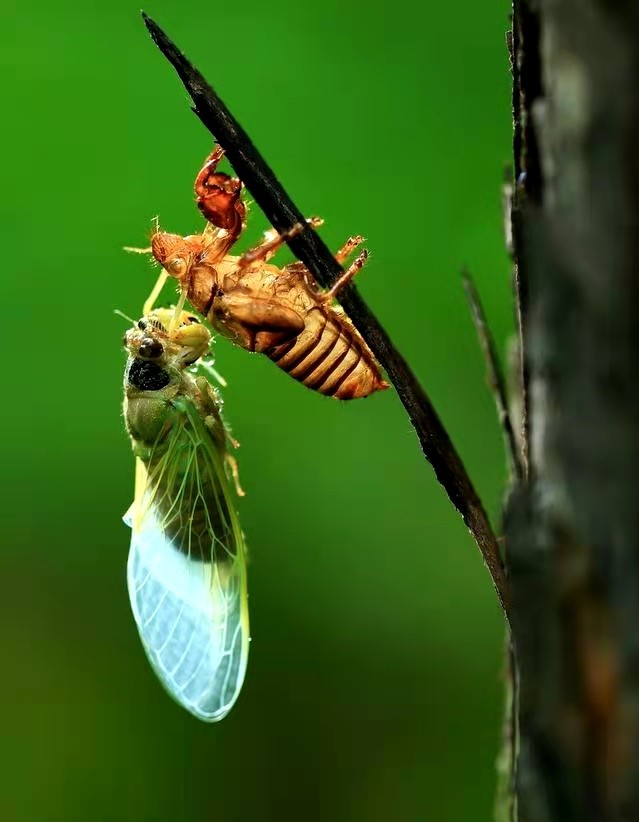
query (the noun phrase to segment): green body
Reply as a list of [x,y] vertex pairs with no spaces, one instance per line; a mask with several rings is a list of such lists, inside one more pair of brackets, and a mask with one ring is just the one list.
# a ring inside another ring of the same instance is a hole
[[125,394],[124,416],[134,453],[146,467],[148,478],[147,492],[163,519],[164,526],[181,550],[205,560],[220,560],[236,555],[236,544],[241,535],[234,510],[225,465],[226,453],[226,431],[219,412],[217,395],[204,378],[195,378],[186,370],[166,369],[171,381],[167,387],[156,391],[141,391],[127,382]]

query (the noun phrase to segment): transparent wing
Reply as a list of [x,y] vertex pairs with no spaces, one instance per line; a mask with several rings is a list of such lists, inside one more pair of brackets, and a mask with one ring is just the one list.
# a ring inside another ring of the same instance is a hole
[[196,717],[207,722],[218,721],[226,715],[238,696],[245,674],[249,639],[244,540],[233,506],[222,459],[205,426],[199,419],[186,416],[183,425],[177,425],[170,446],[160,459],[146,467],[138,460],[135,502],[124,520],[132,527],[127,579],[132,610],[145,651],[154,670],[169,694]]

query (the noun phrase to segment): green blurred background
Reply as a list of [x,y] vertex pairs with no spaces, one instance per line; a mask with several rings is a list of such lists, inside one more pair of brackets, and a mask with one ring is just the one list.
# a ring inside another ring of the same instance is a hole
[[[0,819],[4,822],[135,820],[384,820],[479,820],[491,817],[501,714],[503,626],[488,576],[471,539],[424,460],[401,405],[392,391],[343,405],[305,390],[265,360],[218,342],[217,366],[228,380],[225,411],[242,446],[238,456],[246,496],[239,508],[252,553],[249,581],[253,641],[245,687],[231,715],[218,726],[201,725],[172,703],[155,680],[137,639],[124,584],[129,532],[120,520],[133,495],[133,462],[121,417],[122,337],[126,324],[112,309],[138,316],[154,277],[147,259],[123,253],[122,245],[145,245],[154,214],[171,230],[187,234],[202,225],[193,203],[191,180],[211,145],[175,76],[147,37],[135,2],[67,2],[64,7],[36,0],[4,4],[2,169],[3,301],[5,324],[2,419]],[[498,521],[505,472],[501,438],[458,273],[464,263],[473,271],[502,350],[511,328],[509,269],[503,246],[500,185],[510,152],[510,83],[504,38],[509,4],[327,2],[320,4],[251,0],[233,4],[156,1],[145,7],[216,85],[305,213],[325,216],[322,234],[334,249],[351,233],[363,232],[374,254],[357,284],[423,382],[455,440],[494,520]],[[254,208],[246,243],[256,242],[266,223]]]

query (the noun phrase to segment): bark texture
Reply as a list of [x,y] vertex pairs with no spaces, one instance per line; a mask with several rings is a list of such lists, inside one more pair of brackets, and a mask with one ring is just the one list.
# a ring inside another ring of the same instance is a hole
[[518,672],[519,757],[515,782],[518,819],[527,822],[639,821],[639,377],[639,5],[631,0],[515,0],[511,52],[514,76],[515,157],[516,177],[512,221],[522,331],[527,477],[512,491],[505,518],[508,575],[512,603],[511,618]]

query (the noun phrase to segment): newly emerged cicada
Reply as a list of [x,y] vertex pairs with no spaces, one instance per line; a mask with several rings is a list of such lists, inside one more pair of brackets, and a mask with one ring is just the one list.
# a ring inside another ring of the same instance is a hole
[[[224,152],[218,147],[209,157],[196,179],[195,186],[198,207],[208,222],[203,233],[184,237],[158,230],[152,236],[151,252],[164,270],[150,300],[155,299],[167,276],[177,278],[182,294],[219,332],[247,350],[264,354],[295,379],[320,393],[340,399],[360,398],[387,387],[374,356],[360,334],[335,300],[340,291],[365,264],[369,252],[363,250],[330,290],[322,291],[307,268],[300,261],[280,268],[268,262],[281,245],[304,228],[300,223],[284,236],[269,231],[263,244],[238,257],[228,253],[245,227],[246,208],[241,198],[242,182],[216,170]],[[350,237],[335,256],[338,262],[343,263],[363,241],[362,236]],[[308,221],[316,227],[321,220]]]
[[127,577],[131,606],[144,649],[157,676],[172,697],[195,716],[209,723],[223,718],[234,704],[243,682],[247,661],[249,637],[246,582],[246,545],[235,509],[231,482],[236,477],[234,461],[228,449],[233,442],[221,418],[218,394],[203,376],[193,375],[191,367],[209,352],[210,333],[195,316],[172,309],[158,309],[145,316],[124,335],[128,354],[124,382],[124,418],[136,459],[135,499],[124,519],[132,530]]

